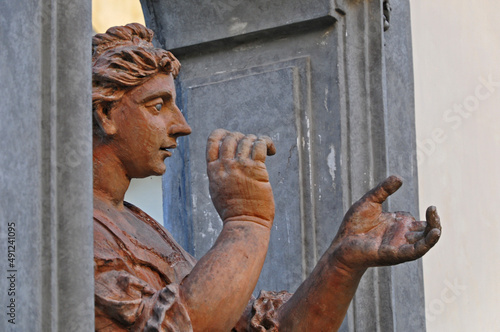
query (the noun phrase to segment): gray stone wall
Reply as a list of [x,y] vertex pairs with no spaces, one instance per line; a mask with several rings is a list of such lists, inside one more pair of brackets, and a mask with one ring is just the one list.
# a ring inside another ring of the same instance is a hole
[[[310,272],[320,255],[331,242],[346,209],[366,191],[389,174],[395,173],[403,176],[406,184],[385,206],[392,210],[406,210],[418,215],[411,43],[409,4],[407,0],[391,1],[390,27],[384,32],[384,0],[251,1],[225,0],[203,1],[164,1],[142,0],[146,22],[157,34],[156,43],[172,51],[184,65],[178,81],[178,102],[192,127],[194,134],[180,139],[179,152],[168,163],[168,173],[164,180],[165,223],[180,243],[197,257],[201,257],[213,243],[221,227],[221,222],[210,202],[205,168],[204,149],[209,132],[218,127],[250,133],[268,134],[276,142],[278,153],[267,162],[277,207],[270,248],[257,289],[293,291]],[[394,267],[370,269],[363,279],[341,331],[425,331],[425,324],[421,262],[416,262]]]
[[1,190],[0,213],[0,331],[90,331],[94,329],[92,213],[91,118],[91,39],[90,1],[38,0],[0,1],[0,94],[0,186]]

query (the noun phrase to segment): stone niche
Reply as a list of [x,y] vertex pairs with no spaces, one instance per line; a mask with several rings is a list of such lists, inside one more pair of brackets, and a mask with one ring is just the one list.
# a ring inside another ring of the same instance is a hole
[[[168,174],[163,181],[165,224],[180,244],[199,259],[212,245],[223,226],[209,198],[205,159],[205,147],[207,135],[215,128],[268,135],[275,141],[278,153],[267,162],[276,202],[276,215],[267,258],[256,290],[294,290],[311,271],[321,254],[331,242],[347,208],[368,189],[389,174],[400,174],[406,185],[386,204],[390,210],[407,210],[418,217],[411,39],[409,4],[407,0],[395,1],[367,0],[305,1],[295,0],[263,1],[222,0],[206,1],[166,1],[142,0],[147,25],[156,32],[156,44],[173,52],[183,65],[177,84],[178,102],[193,130],[193,135],[179,139],[179,150],[168,162]],[[424,331],[425,325],[421,263],[417,261],[396,267],[370,269],[362,280],[341,331]]]

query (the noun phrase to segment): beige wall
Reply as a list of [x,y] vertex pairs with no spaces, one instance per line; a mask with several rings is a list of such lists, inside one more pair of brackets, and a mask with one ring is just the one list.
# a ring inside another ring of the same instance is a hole
[[424,258],[424,275],[428,331],[500,331],[500,105],[500,2],[496,0],[411,0],[416,94],[416,118],[419,165],[420,209],[423,213],[427,205],[436,205],[441,216],[443,225],[442,241]]
[[105,32],[109,27],[131,23],[135,22],[145,24],[140,2],[139,0],[92,0],[92,23],[94,32],[99,33]]

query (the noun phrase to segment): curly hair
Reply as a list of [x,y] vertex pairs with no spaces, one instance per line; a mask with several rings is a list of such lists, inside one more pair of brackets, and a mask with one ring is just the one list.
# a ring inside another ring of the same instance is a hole
[[[112,27],[102,34],[96,34],[92,41],[92,103],[94,112],[99,104],[107,113],[115,103],[122,98],[123,94],[132,88],[142,84],[155,74],[159,72],[172,73],[174,79],[178,74],[181,66],[179,61],[168,51],[153,46],[152,41],[154,35],[153,31],[136,22],[125,26]],[[102,134],[94,118],[93,132]]]

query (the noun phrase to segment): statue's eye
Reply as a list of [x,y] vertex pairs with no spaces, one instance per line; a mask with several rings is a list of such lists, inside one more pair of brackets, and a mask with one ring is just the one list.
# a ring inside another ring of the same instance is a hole
[[157,111],[160,112],[163,105],[160,103],[159,103],[154,106]]

